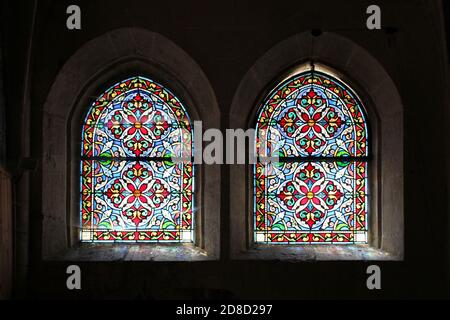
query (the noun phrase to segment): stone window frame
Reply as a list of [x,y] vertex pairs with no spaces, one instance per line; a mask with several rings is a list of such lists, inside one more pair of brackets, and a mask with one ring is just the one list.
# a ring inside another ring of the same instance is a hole
[[220,254],[220,167],[216,165],[196,165],[195,187],[196,233],[195,244],[111,243],[106,244],[94,243],[79,243],[79,176],[81,133],[81,122],[92,102],[105,90],[115,83],[133,76],[142,76],[147,77],[166,86],[178,96],[184,104],[192,122],[202,120],[203,130],[220,127],[220,113],[213,89],[203,72],[196,62],[178,46],[160,34],[139,28],[123,28],[108,32],[84,44],[67,62],[57,76],[44,105],[43,120],[42,198],[43,210],[43,239],[42,256],[44,260],[82,260],[93,261],[126,260],[181,261],[213,260],[218,259]]
[[299,261],[330,260],[403,260],[404,250],[403,185],[403,108],[400,96],[393,81],[380,63],[363,48],[350,40],[336,34],[326,32],[316,37],[307,31],[284,40],[269,50],[251,67],[242,80],[234,96],[230,112],[229,126],[233,129],[242,128],[254,128],[257,107],[269,88],[274,86],[287,72],[296,73],[296,69],[313,60],[317,66],[336,75],[351,87],[361,99],[366,108],[371,133],[372,159],[370,163],[369,181],[371,193],[369,213],[370,224],[368,245],[275,245],[253,244],[253,232],[252,165],[230,166],[230,180],[233,186],[230,190],[230,250],[232,259],[295,260]]

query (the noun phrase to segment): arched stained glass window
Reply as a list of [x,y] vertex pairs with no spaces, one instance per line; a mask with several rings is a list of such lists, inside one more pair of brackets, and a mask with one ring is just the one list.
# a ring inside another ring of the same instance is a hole
[[277,149],[275,156],[279,156],[278,161],[266,162],[260,160],[254,166],[254,242],[259,243],[279,244],[324,243],[366,243],[368,227],[368,130],[364,108],[357,96],[345,83],[329,74],[312,69],[298,73],[277,84],[262,103],[257,120],[257,137],[266,139],[268,148]]
[[181,101],[168,89],[149,79],[141,77],[134,77],[116,84],[104,92],[92,105],[85,118],[82,129],[81,166],[81,241],[94,242],[193,242],[193,211],[194,171],[191,161],[175,161],[175,158],[191,159],[193,134],[189,118]]

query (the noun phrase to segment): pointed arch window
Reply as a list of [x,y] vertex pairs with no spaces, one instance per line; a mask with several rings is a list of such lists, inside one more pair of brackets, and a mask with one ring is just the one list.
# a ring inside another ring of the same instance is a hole
[[89,109],[82,125],[80,201],[81,241],[86,242],[193,242],[194,232],[193,194],[194,190],[194,169],[191,161],[175,161],[176,158],[191,159],[193,134],[189,117],[181,101],[167,88],[150,79],[142,77],[133,77],[115,84],[98,97]]
[[[254,225],[254,239],[255,243],[278,244],[342,244],[364,243],[368,242],[368,170],[369,154],[368,125],[364,107],[359,98],[349,86],[330,73],[314,70],[314,66],[309,70],[304,70],[295,74],[276,84],[260,105],[257,120],[257,137],[265,139],[267,148],[274,150],[279,158],[277,162],[265,162],[260,160],[254,166]],[[269,150],[264,154],[271,154]]]

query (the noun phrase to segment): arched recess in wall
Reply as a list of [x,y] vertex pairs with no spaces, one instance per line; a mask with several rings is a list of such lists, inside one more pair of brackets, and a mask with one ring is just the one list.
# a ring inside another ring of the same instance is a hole
[[276,258],[329,260],[350,259],[388,259],[397,260],[403,257],[403,106],[395,85],[380,63],[364,49],[350,40],[338,35],[326,32],[317,37],[307,32],[291,37],[273,47],[252,66],[241,82],[234,97],[230,113],[230,128],[254,128],[258,106],[268,91],[287,75],[296,73],[313,59],[316,64],[332,75],[348,84],[360,97],[367,110],[368,121],[371,125],[372,145],[372,158],[370,168],[370,188],[371,192],[369,208],[370,216],[369,241],[367,247],[356,249],[337,246],[331,255],[322,247],[304,245],[292,246],[267,246],[255,245],[253,230],[253,192],[252,171],[250,167],[238,166],[231,167],[230,178],[233,184],[230,197],[231,229],[231,253],[234,258],[241,259],[252,258],[271,259]]
[[[81,258],[81,254],[75,254],[70,249],[78,244],[80,239],[79,225],[80,159],[81,125],[93,101],[110,86],[132,77],[140,76],[148,78],[169,88],[183,103],[192,122],[201,120],[204,129],[220,127],[220,114],[213,90],[202,70],[181,48],[161,35],[147,30],[136,28],[125,28],[111,31],[90,41],[81,47],[66,63],[56,78],[44,106],[43,123],[42,195],[43,213],[43,258],[71,257],[73,259]],[[215,259],[219,254],[219,198],[220,172],[217,166],[200,166],[196,167],[196,190],[195,194],[196,232],[195,245],[187,248],[175,246],[157,259],[176,260]],[[149,259],[150,252],[158,253],[154,246],[145,257],[135,256],[128,259]],[[94,250],[90,259],[97,259]],[[96,249],[83,246],[87,251]]]

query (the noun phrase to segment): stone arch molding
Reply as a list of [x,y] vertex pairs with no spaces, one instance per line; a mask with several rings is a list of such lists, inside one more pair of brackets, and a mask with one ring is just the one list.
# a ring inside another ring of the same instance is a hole
[[253,210],[251,171],[249,167],[239,166],[230,167],[230,180],[233,186],[230,190],[231,255],[237,259],[263,259],[330,260],[350,259],[355,260],[376,260],[380,259],[399,260],[403,258],[403,109],[399,93],[393,81],[380,63],[366,50],[352,41],[339,35],[327,32],[315,37],[309,31],[293,36],[279,43],[268,51],[251,67],[242,80],[235,94],[230,111],[230,128],[249,128],[254,126],[257,105],[267,89],[289,71],[294,72],[296,67],[313,59],[316,64],[332,70],[334,74],[344,79],[360,96],[366,106],[371,127],[373,160],[371,166],[370,180],[371,198],[370,204],[371,220],[370,242],[367,250],[344,250],[342,245],[331,255],[324,249],[305,246],[269,246],[256,248],[253,244],[252,221]]
[[[178,46],[160,34],[139,28],[124,28],[108,32],[84,44],[65,64],[55,79],[43,108],[43,141],[42,176],[43,244],[42,251],[44,259],[62,258],[69,255],[71,259],[80,258],[83,254],[71,254],[72,248],[77,241],[78,211],[77,198],[73,195],[79,192],[77,178],[79,162],[77,156],[81,131],[80,120],[92,101],[106,88],[128,76],[145,75],[168,86],[184,101],[192,120],[202,120],[204,129],[220,127],[220,111],[212,88],[204,73],[195,61]],[[216,259],[219,255],[220,231],[219,227],[220,215],[220,168],[216,166],[200,166],[196,178],[197,195],[203,195],[196,202],[198,233],[195,247],[170,250],[162,257],[166,260]],[[150,245],[146,254],[140,255],[133,254],[118,256],[111,255],[111,259],[150,259],[153,252],[155,256],[161,253]]]

